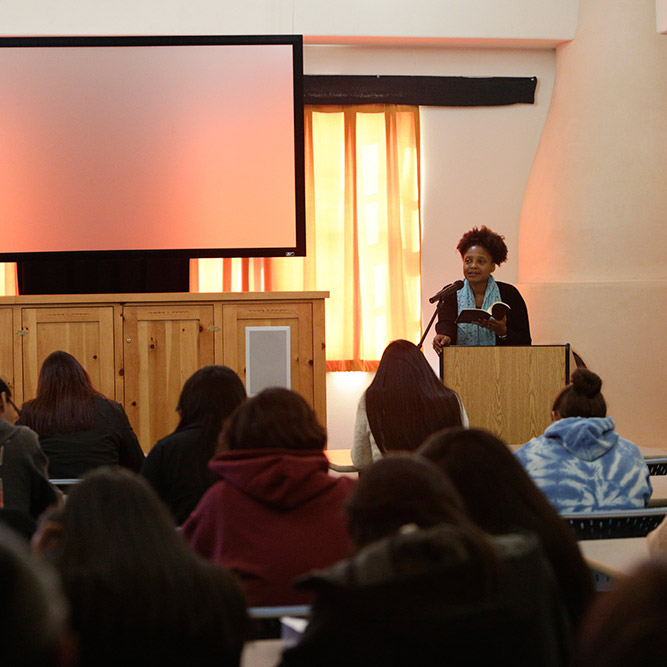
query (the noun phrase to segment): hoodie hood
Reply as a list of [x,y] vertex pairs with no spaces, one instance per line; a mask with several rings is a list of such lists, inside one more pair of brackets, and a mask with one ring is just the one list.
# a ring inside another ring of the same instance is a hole
[[291,510],[307,502],[331,488],[336,482],[336,478],[328,474],[328,460],[321,450],[290,450],[263,449],[259,450],[236,450],[221,453],[214,457],[208,465],[217,477],[233,486],[256,501],[281,510]]
[[547,428],[544,435],[551,440],[556,442],[572,455],[584,461],[594,461],[618,445],[619,437],[615,430],[615,423],[611,417],[599,418],[588,418],[574,417],[561,419],[554,422]]

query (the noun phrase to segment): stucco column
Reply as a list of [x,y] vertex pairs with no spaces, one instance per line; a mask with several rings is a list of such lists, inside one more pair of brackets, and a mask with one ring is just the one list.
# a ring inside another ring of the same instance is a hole
[[553,98],[525,192],[519,236],[519,283],[529,305],[535,343],[568,342],[604,380],[603,390],[620,433],[642,445],[666,448],[667,411],[662,404],[667,397],[667,201],[667,37],[656,30],[656,0],[581,0],[579,23],[575,40],[558,47]]

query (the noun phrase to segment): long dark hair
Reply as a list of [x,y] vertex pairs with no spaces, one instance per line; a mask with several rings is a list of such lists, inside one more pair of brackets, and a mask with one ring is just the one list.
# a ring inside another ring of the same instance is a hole
[[538,535],[556,576],[563,600],[575,624],[579,623],[592,598],[593,588],[591,573],[580,553],[572,532],[503,441],[482,429],[448,429],[433,434],[418,451],[420,455],[436,464],[448,477],[463,497],[468,514],[481,528],[490,534],[499,535],[522,530],[530,531]]
[[208,461],[214,454],[218,437],[225,421],[246,398],[245,388],[239,376],[229,367],[220,365],[209,365],[198,370],[184,383],[177,406],[180,419],[177,430],[196,424],[200,425],[201,431],[198,443],[202,461]]
[[222,567],[206,562],[193,552],[175,529],[171,516],[148,483],[140,477],[122,468],[100,467],[89,473],[74,487],[58,520],[62,529],[59,540],[49,555],[60,572],[66,593],[71,602],[73,627],[81,637],[83,665],[144,664],[177,665],[183,664],[214,665],[237,665],[246,627],[245,606],[241,590],[233,576]]
[[395,532],[405,524],[413,523],[422,528],[434,526],[444,522],[455,525],[471,525],[470,519],[466,516],[463,499],[450,481],[431,463],[413,455],[396,453],[379,460],[367,468],[352,492],[346,504],[349,533],[355,545],[360,548]]
[[413,451],[432,433],[443,428],[462,425],[461,410],[457,394],[440,381],[417,346],[406,340],[395,340],[385,348],[374,379],[365,393],[366,409],[370,429],[381,452],[401,450]]
[[41,367],[38,382],[36,397],[23,405],[18,423],[28,426],[41,436],[54,433],[65,433],[88,430],[93,427],[95,418],[95,398],[103,395],[93,387],[88,374],[75,357],[65,351],[55,351],[48,355]]
[[349,533],[356,547],[363,548],[376,541],[396,533],[408,523],[426,529],[444,524],[449,525],[456,539],[469,550],[470,566],[485,589],[494,588],[498,574],[498,563],[491,544],[486,535],[466,514],[463,500],[455,487],[437,467],[424,459],[408,454],[392,454],[375,462],[365,470],[346,503]]

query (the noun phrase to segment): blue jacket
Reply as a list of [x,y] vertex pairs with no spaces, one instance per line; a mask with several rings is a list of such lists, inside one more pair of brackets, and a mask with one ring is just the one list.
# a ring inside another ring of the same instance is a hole
[[548,427],[543,435],[533,439],[517,451],[516,455],[534,481],[542,490],[559,512],[604,511],[644,508],[648,503],[652,492],[647,466],[641,453],[635,444],[620,437],[615,431],[615,425],[612,417],[598,418],[584,418],[576,417],[557,420]]

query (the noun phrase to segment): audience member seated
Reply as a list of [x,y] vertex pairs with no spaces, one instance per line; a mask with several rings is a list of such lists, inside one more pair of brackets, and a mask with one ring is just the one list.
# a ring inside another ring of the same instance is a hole
[[613,419],[606,416],[606,403],[600,391],[602,381],[596,374],[586,369],[577,369],[572,376],[572,383],[563,389],[556,398],[552,410],[553,422],[541,436],[533,439],[517,451],[516,455],[536,483],[561,513],[638,509],[647,506],[652,492],[648,468],[638,447],[633,443],[620,437],[616,432]]
[[94,389],[86,371],[72,355],[62,351],[57,351],[50,354],[43,362],[38,379],[37,396],[23,405],[18,423],[28,426],[38,434],[41,446],[49,461],[48,472],[51,479],[79,478],[87,471],[99,466],[117,464],[138,472],[144,460],[144,455],[121,404],[109,400]]
[[428,435],[445,427],[467,425],[468,419],[460,399],[457,393],[443,385],[417,346],[406,340],[397,340],[390,343],[383,353],[374,379],[359,401],[356,418],[351,456],[354,467],[361,469],[380,459],[387,451],[414,451]]
[[218,436],[224,422],[238,405],[246,399],[245,388],[239,376],[231,369],[225,366],[207,366],[195,372],[184,384],[177,406],[180,421],[175,431],[159,441],[148,454],[140,472],[152,485],[170,509],[178,525],[185,521],[206,491],[216,479],[207,465],[215,452]]
[[49,506],[59,502],[60,495],[56,488],[49,483],[47,475],[47,458],[40,447],[37,435],[27,427],[13,425],[17,412],[11,400],[11,393],[5,382],[0,379],[0,508],[3,512],[3,518],[16,527],[23,526],[22,531],[24,535],[36,518]]
[[664,633],[667,626],[667,562],[664,558],[647,562],[625,577],[619,580],[611,590],[598,597],[586,618],[579,639],[577,667],[626,667],[630,665],[645,667],[662,667],[665,663]]
[[484,531],[493,535],[501,535],[517,531],[528,531],[537,535],[554,572],[561,595],[574,627],[578,626],[593,597],[594,589],[592,574],[581,554],[572,532],[504,443],[492,434],[481,429],[448,429],[430,437],[418,451],[420,455],[433,462],[448,478],[462,496],[468,515]]
[[59,570],[71,607],[73,628],[80,638],[81,667],[145,667],[149,665],[164,667],[238,665],[248,621],[240,586],[231,573],[196,556],[175,529],[171,516],[148,483],[140,477],[122,468],[101,467],[89,473],[71,491],[60,515],[49,520],[34,541],[37,549],[45,551]]
[[237,572],[243,582],[248,606],[304,604],[310,601],[312,596],[291,587],[294,578],[314,568],[323,567],[348,555],[351,545],[347,535],[343,504],[356,481],[347,477],[335,477],[328,474],[328,462],[323,450],[326,443],[326,431],[318,422],[312,409],[301,396],[287,389],[269,388],[240,405],[228,421],[221,439],[222,450],[209,464],[219,480],[209,489],[181,530],[190,544],[200,554]]
[[69,614],[67,602],[62,592],[57,575],[49,566],[30,553],[28,545],[7,528],[0,525],[0,637],[0,664],[7,667],[69,667],[76,664],[76,645],[69,628]]
[[555,589],[552,573],[535,536],[518,534],[488,537],[466,517],[460,497],[442,473],[422,458],[406,455],[390,455],[374,464],[362,475],[348,503],[350,533],[359,551],[349,559],[309,575],[298,586],[317,593],[310,621],[300,642],[283,653],[282,666],[309,665],[384,666],[487,665],[567,665],[571,642],[569,625]]

